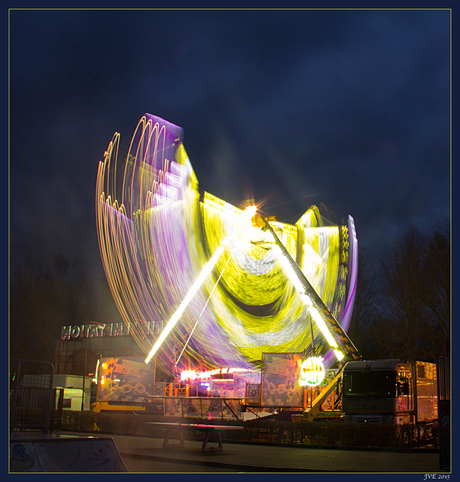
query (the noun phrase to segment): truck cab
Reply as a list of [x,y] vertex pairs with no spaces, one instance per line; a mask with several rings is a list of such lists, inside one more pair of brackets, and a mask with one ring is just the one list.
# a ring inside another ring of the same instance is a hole
[[436,367],[435,363],[421,362],[410,362],[405,360],[389,359],[381,360],[366,360],[349,362],[344,366],[342,378],[342,411],[344,421],[352,422],[401,423],[430,422],[437,419],[437,398]]

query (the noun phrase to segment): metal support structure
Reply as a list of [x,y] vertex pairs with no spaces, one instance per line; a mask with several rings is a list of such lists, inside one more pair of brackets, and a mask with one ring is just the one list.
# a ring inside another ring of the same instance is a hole
[[270,232],[273,237],[275,243],[279,248],[292,269],[295,273],[305,290],[306,295],[310,298],[313,305],[318,311],[327,328],[336,342],[344,351],[344,358],[350,358],[354,360],[361,360],[362,358],[357,349],[319,296],[295,261],[293,259],[268,222],[264,222],[262,230]]
[[329,410],[326,412],[324,412],[320,409],[327,398],[332,392],[340,381],[342,375],[343,365],[338,371],[333,379],[328,385],[315,399],[312,403],[311,408],[304,410],[304,420],[311,422],[317,419],[323,419],[328,417],[334,418],[338,416],[341,412],[341,410]]

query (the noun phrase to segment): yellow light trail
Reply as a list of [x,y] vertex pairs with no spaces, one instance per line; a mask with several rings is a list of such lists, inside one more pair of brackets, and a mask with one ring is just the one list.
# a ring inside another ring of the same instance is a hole
[[199,321],[211,298],[222,276],[225,269],[233,254],[233,252],[232,252],[227,261],[224,269],[219,276],[206,302],[197,319],[193,328],[190,333],[186,342],[180,354],[175,363],[175,367],[176,366],[185,350],[197,326]]
[[338,345],[322,318],[309,296],[305,292],[305,288],[302,282],[298,277],[286,257],[278,246],[275,246],[275,248],[279,261],[288,277],[300,295],[303,301],[308,308],[311,315],[329,344],[334,350],[335,355],[339,360],[343,359],[343,353],[338,349]]
[[[241,209],[198,188],[198,181],[182,142],[182,128],[147,113],[138,123],[127,152],[119,148],[120,136],[116,132],[105,153],[97,174],[95,203],[98,240],[102,263],[110,290],[124,323],[130,326],[130,332],[137,345],[137,353],[145,359],[161,335],[161,356],[157,356],[157,366],[171,375],[176,351],[183,348],[180,360],[184,368],[198,360],[210,368],[224,365],[246,367],[261,363],[264,353],[303,352],[321,333],[320,325],[314,322],[314,314],[287,277],[278,256],[266,246],[274,242],[269,233],[252,226],[251,217],[256,214],[256,206]],[[311,206],[294,225],[277,222],[273,225],[277,237],[299,270],[292,266],[300,280],[302,273],[336,321],[347,330],[353,308],[357,263],[357,242],[353,223],[349,221],[348,226],[325,226],[317,206]],[[190,288],[201,275],[201,271],[227,236],[230,257],[220,256],[192,300],[186,301]],[[313,297],[308,290],[320,316],[338,345],[343,347]],[[172,313],[183,304],[187,306],[186,313]],[[160,330],[170,322],[164,336]],[[220,273],[217,284],[213,273]]]
[[184,299],[176,311],[168,322],[149,353],[145,361],[146,365],[152,358],[158,350],[161,345],[176,324],[191,301],[194,297],[201,286],[210,273],[225,249],[226,238],[224,241],[217,249],[207,264],[205,265],[200,274],[192,286]]

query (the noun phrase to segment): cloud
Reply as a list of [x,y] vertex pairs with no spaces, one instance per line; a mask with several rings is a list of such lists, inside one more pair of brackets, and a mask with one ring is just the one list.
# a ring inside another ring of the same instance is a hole
[[11,158],[11,221],[12,251],[19,257],[38,248],[41,252],[67,246],[67,255],[94,261],[95,235],[93,195],[97,165],[116,130],[129,140],[140,117],[147,111],[184,127],[186,148],[202,188],[235,204],[252,194],[257,200],[267,200],[267,209],[289,223],[297,220],[310,204],[323,203],[340,217],[354,215],[361,245],[378,248],[381,242],[411,218],[428,228],[442,213],[449,215],[450,12],[438,10],[350,11],[11,11]]

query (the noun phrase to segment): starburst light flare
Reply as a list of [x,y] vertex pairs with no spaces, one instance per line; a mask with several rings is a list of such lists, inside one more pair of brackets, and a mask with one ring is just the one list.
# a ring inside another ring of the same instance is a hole
[[[99,246],[106,277],[117,307],[147,362],[155,356],[158,365],[166,372],[171,372],[177,361],[181,368],[215,368],[226,366],[249,368],[260,364],[264,352],[301,352],[316,349],[323,344],[323,335],[293,283],[286,274],[267,232],[253,226],[251,222],[255,207],[240,209],[206,192],[198,193],[198,182],[183,144],[182,128],[146,113],[139,122],[126,154],[120,154],[120,134],[114,135],[99,166],[96,189],[96,215]],[[312,205],[294,226],[275,221],[269,222],[276,234],[342,328],[347,331],[353,308],[357,265],[357,242],[352,217],[346,226],[325,226],[317,208]]]

